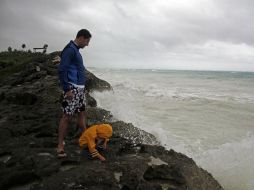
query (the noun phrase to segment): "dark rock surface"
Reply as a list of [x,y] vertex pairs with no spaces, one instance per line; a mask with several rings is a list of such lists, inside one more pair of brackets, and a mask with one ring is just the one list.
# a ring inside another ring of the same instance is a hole
[[86,90],[89,91],[95,90],[100,91],[108,90],[112,90],[112,88],[110,84],[108,82],[101,80],[98,78],[92,73],[87,70],[86,71],[86,78],[87,76],[86,83]]
[[[0,81],[0,189],[34,189],[38,190],[43,189],[56,190],[79,189],[100,190],[115,189],[130,190],[134,189],[145,190],[219,190],[223,189],[215,179],[206,171],[198,167],[192,159],[180,153],[170,150],[165,150],[159,143],[154,136],[144,131],[137,129],[131,124],[120,121],[115,121],[112,115],[107,111],[100,108],[96,107],[96,101],[87,94],[88,103],[87,114],[88,123],[111,123],[114,133],[112,138],[109,143],[107,152],[102,153],[106,156],[107,161],[103,163],[98,160],[91,160],[85,157],[81,157],[78,145],[74,143],[72,138],[76,131],[75,117],[69,125],[66,138],[66,150],[68,157],[64,159],[58,159],[56,155],[57,137],[57,131],[59,119],[61,115],[60,102],[62,92],[58,84],[56,66],[51,63],[52,55],[39,55],[37,53],[35,58],[19,71],[11,74]],[[110,90],[111,88],[108,83],[97,78],[93,74],[89,73],[89,79],[87,85],[88,90]],[[154,144],[148,145],[144,143]]]

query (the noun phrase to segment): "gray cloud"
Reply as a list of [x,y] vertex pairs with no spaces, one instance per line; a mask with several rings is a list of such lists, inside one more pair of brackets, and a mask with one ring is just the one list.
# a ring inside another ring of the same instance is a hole
[[254,71],[254,42],[252,21],[254,17],[254,2],[250,0],[180,0],[163,0],[159,1],[143,0],[118,1],[114,0],[103,1],[99,0],[78,0],[74,1],[64,0],[59,1],[39,0],[1,0],[0,5],[0,50],[6,50],[8,46],[19,49],[24,42],[30,48],[48,43],[50,51],[61,50],[68,41],[74,38],[77,31],[82,28],[88,28],[92,33],[93,37],[90,46],[83,52],[87,66],[112,67],[153,68],[186,69],[239,70]]

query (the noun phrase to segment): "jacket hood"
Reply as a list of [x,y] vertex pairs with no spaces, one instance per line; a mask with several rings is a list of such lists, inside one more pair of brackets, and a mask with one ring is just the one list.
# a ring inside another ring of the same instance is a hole
[[98,128],[96,129],[98,137],[103,138],[109,139],[112,135],[113,129],[112,131],[112,126],[108,124],[102,124],[95,126]]

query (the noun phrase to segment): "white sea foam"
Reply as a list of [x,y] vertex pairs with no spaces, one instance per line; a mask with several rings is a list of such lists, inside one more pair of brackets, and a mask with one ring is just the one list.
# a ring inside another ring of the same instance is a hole
[[[144,96],[161,98],[159,97],[163,97],[172,98],[183,100],[192,100],[203,99],[212,100],[231,101],[246,102],[250,102],[254,103],[254,96],[250,93],[246,93],[238,90],[236,92],[235,89],[228,89],[226,90],[218,89],[218,87],[214,87],[211,89],[209,89],[209,86],[193,87],[194,86],[189,87],[187,84],[185,87],[178,87],[174,85],[167,85],[163,86],[157,86],[162,84],[153,84],[155,83],[147,84],[137,83],[133,81],[124,81],[121,83],[119,83],[114,86],[117,88],[121,88],[124,90],[134,91],[145,94],[144,95]],[[145,81],[149,83],[151,81]],[[220,87],[223,88],[225,87]]]
[[101,78],[109,82],[113,87],[115,91],[102,93],[94,92],[93,95],[97,101],[98,105],[110,111],[117,119],[132,123],[136,126],[156,136],[167,149],[171,148],[179,152],[186,154],[191,157],[201,166],[206,169],[223,185],[226,190],[254,190],[254,184],[252,179],[254,168],[253,164],[254,158],[254,95],[254,78],[253,74],[232,73],[190,72],[132,71],[110,70],[106,71],[94,70],[94,74],[99,74]]
[[205,168],[215,176],[227,190],[252,190],[254,186],[253,175],[254,177],[254,170],[253,166],[254,160],[253,152],[254,148],[254,135],[246,135],[248,136],[240,141],[230,143],[226,143],[215,149],[211,149],[204,152],[199,155],[193,155],[194,160],[200,165]]

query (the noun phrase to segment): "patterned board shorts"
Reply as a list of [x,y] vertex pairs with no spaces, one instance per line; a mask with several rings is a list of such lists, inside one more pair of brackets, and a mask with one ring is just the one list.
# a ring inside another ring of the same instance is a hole
[[65,114],[69,115],[73,115],[80,112],[85,111],[85,101],[86,103],[84,88],[79,88],[72,85],[71,84],[70,89],[71,89],[73,94],[73,98],[71,99],[67,99],[66,93],[63,94],[62,109]]

